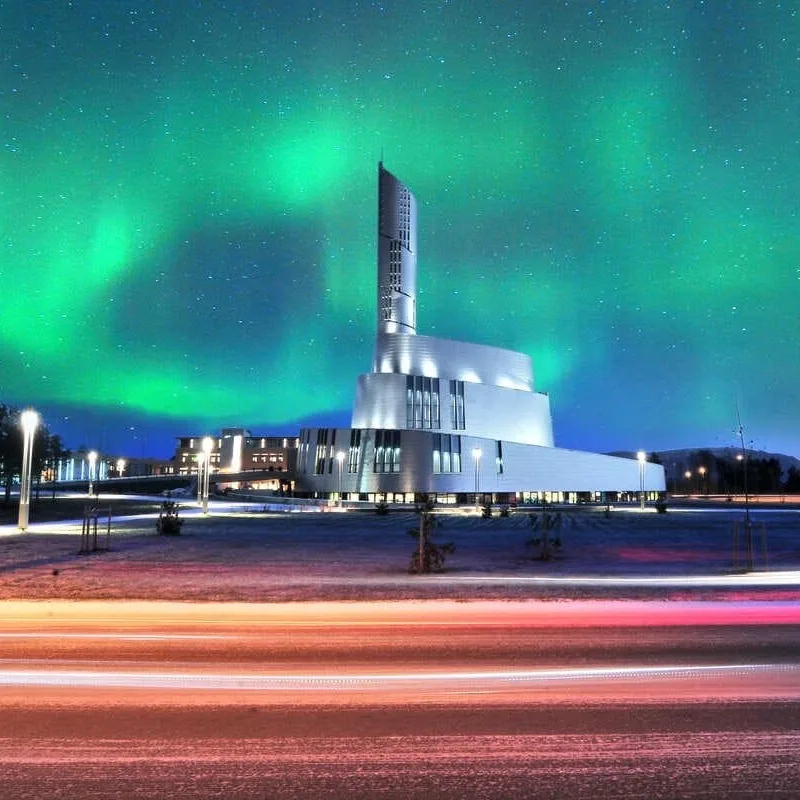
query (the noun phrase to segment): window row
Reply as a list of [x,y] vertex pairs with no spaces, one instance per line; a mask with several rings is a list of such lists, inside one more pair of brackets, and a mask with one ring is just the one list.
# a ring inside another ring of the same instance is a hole
[[[349,474],[359,473],[362,458],[362,429],[351,429],[348,450],[336,453],[336,429],[317,429],[313,465],[315,475],[333,474],[339,458]],[[436,433],[431,436],[432,470],[434,474],[462,473],[463,467],[461,435]],[[374,453],[372,468],[374,473],[397,473],[401,472],[402,430],[375,430]],[[504,474],[502,441],[495,442],[495,466],[497,474]],[[309,437],[304,437],[300,444],[300,468],[305,471],[306,456],[312,444]],[[421,379],[431,381],[430,394],[437,379]]]
[[441,427],[440,416],[439,378],[407,375],[406,424],[408,428],[428,429]]

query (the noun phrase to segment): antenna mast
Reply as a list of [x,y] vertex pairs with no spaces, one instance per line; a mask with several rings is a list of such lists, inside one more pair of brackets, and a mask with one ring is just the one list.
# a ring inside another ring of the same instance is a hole
[[740,443],[742,454],[743,476],[743,487],[745,503],[745,535],[747,572],[752,572],[753,568],[753,552],[752,531],[749,506],[748,475],[748,462],[747,451],[745,447],[744,432],[740,414],[738,399],[737,397],[736,404],[736,413]]

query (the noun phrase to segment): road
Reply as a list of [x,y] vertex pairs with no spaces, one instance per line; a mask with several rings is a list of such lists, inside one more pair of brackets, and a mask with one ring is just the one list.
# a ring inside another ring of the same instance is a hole
[[3,798],[351,798],[561,798],[796,797],[800,761],[800,607],[793,603],[473,602],[434,601],[399,603],[209,604],[90,602],[4,603],[0,632],[0,769]]

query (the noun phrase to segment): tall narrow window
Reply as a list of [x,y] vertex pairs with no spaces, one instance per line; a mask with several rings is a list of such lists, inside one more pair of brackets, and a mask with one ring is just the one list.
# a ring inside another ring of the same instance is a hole
[[433,472],[437,474],[448,473],[456,473],[461,472],[461,437],[457,435],[443,434],[436,434],[431,437],[432,443],[432,460]]
[[357,429],[351,429],[350,443],[348,455],[348,473],[357,473],[358,471],[360,461],[361,441],[361,430]]
[[437,429],[441,427],[440,412],[439,379],[427,377],[408,375],[406,389],[406,423],[408,428],[427,429]]
[[502,442],[498,440],[496,443],[496,470],[498,474],[502,474],[504,471],[503,463],[503,459]]
[[465,430],[464,391],[464,381],[450,380],[450,399],[451,421],[451,427],[456,430]]
[[317,430],[317,436],[315,458],[314,475],[324,474],[326,470],[326,459],[328,455],[328,428],[322,428]]
[[375,430],[375,453],[373,471],[379,473],[400,472],[400,457],[401,453],[400,436],[401,432],[398,430]]

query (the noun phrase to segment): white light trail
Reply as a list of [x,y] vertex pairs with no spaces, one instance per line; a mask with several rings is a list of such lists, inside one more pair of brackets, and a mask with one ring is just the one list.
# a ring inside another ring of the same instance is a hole
[[[512,575],[446,576],[447,583],[525,583],[540,584],[634,586],[787,586],[800,585],[800,571],[796,570],[789,571],[757,572],[744,574],[681,576],[657,575],[633,577],[627,577],[623,575],[611,576],[592,576],[578,575],[556,576],[516,576]],[[434,575],[428,582],[441,582],[445,580]]]
[[603,681],[659,679],[689,679],[727,674],[743,675],[764,672],[800,672],[800,664],[733,664],[729,665],[701,665],[681,666],[566,668],[534,670],[403,673],[374,674],[228,675],[197,673],[163,673],[104,671],[74,671],[0,670],[0,686],[21,686],[194,689],[207,690],[241,690],[260,691],[279,690],[328,691],[336,689],[365,689],[380,686],[388,688],[402,684],[489,683],[499,684],[542,683],[586,680]]

